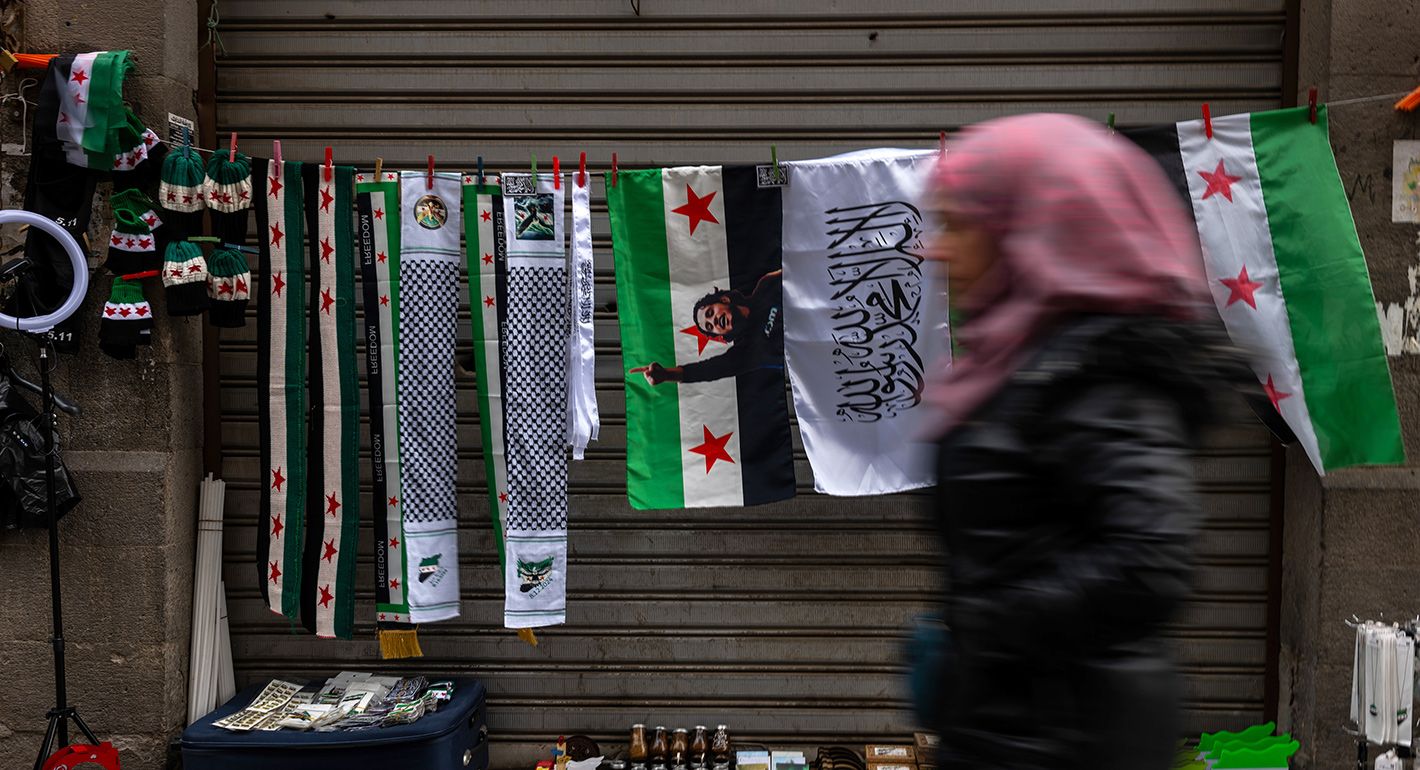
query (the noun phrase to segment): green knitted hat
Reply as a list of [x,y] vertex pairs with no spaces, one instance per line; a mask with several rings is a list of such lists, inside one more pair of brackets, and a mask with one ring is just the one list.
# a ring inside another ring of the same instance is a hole
[[155,224],[162,224],[151,208],[151,203],[139,190],[129,190],[111,197],[115,223],[111,233],[105,267],[117,276],[157,269],[159,262],[156,240],[152,230]]
[[183,146],[168,153],[164,160],[161,173],[160,198],[163,206],[169,210],[181,212],[198,212],[204,207],[203,188],[205,173],[201,158],[196,150],[189,146]]
[[223,246],[215,249],[208,263],[209,272],[208,291],[210,300],[209,319],[213,325],[222,328],[238,328],[245,325],[245,313],[249,300],[250,268],[244,255],[234,247]]
[[203,191],[206,197],[208,207],[214,210],[229,213],[244,210],[251,206],[252,183],[251,178],[251,159],[243,153],[236,153],[234,160],[229,160],[230,153],[215,153],[206,167]]
[[102,311],[99,333],[99,345],[104,352],[115,358],[130,359],[135,357],[137,344],[150,344],[153,321],[151,306],[145,298],[140,284],[136,281],[128,281],[122,278],[115,278],[111,290],[111,294]]
[[199,315],[208,307],[207,280],[207,266],[201,250],[196,244],[185,241],[175,241],[168,244],[162,274],[168,306],[168,313],[173,316]]
[[113,171],[131,171],[148,158],[149,153],[161,140],[154,132],[144,126],[130,109],[125,108],[126,120],[117,128],[119,152],[114,156]]

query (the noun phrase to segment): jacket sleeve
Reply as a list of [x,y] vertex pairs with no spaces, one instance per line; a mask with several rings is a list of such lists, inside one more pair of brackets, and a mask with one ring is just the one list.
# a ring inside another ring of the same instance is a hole
[[1072,395],[1028,431],[1033,452],[1043,465],[1044,480],[1058,492],[1041,497],[1060,500],[1060,516],[1077,515],[1082,536],[1077,546],[1060,549],[1038,570],[993,590],[999,594],[982,602],[996,617],[982,619],[999,633],[1003,643],[1036,650],[1094,648],[1147,635],[1170,617],[1191,591],[1192,545],[1202,515],[1192,479],[1192,453],[1180,406],[1173,399],[1142,384],[1116,380],[1092,385]]
[[729,350],[705,360],[684,364],[682,368],[682,381],[688,383],[711,381],[740,374],[752,368],[748,349],[749,343],[732,344]]

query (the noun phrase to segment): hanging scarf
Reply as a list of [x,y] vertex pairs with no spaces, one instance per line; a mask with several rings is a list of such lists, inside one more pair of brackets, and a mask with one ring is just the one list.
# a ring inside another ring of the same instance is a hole
[[261,265],[257,286],[258,306],[258,401],[260,428],[260,462],[264,470],[257,535],[257,563],[262,594],[268,608],[296,622],[300,617],[306,505],[306,364],[305,351],[307,311],[305,285],[303,194],[301,163],[268,161],[258,179],[255,193]]
[[64,77],[55,129],[67,159],[72,165],[105,171],[121,167],[120,154],[133,148],[122,146],[121,130],[128,127],[128,111],[123,102],[122,94],[123,82],[132,65],[128,50],[75,54],[66,73],[51,65],[50,78]]
[[356,220],[362,273],[366,359],[374,522],[376,627],[383,659],[422,656],[414,624],[409,623],[408,589],[405,539],[402,515],[401,459],[398,420],[399,396],[397,339],[400,302],[399,269],[400,223],[398,175],[389,172],[380,178],[359,174],[356,178]]
[[309,381],[311,402],[309,431],[306,536],[303,570],[302,617],[305,625],[319,637],[351,638],[353,631],[354,583],[359,512],[358,498],[359,394],[355,360],[354,273],[352,226],[353,168],[334,167],[331,180],[326,178],[327,167],[307,164],[303,169],[309,251],[311,331]]
[[591,227],[589,177],[585,177],[580,185],[574,183],[572,199],[573,229],[570,291],[572,332],[569,338],[568,443],[572,449],[574,459],[582,461],[588,442],[597,439],[599,431],[599,414],[595,386],[594,309],[594,276]]
[[501,228],[506,268],[506,293],[493,301],[504,300],[501,347],[505,351],[503,383],[507,465],[507,497],[504,571],[505,583],[505,627],[536,628],[565,622],[567,527],[567,374],[564,368],[547,363],[566,360],[569,306],[563,220],[564,194],[551,175],[506,175],[502,177],[505,226]]
[[406,575],[410,618],[415,624],[444,620],[459,616],[458,536],[455,481],[457,474],[456,400],[453,368],[457,314],[459,237],[461,230],[459,174],[435,173],[431,189],[426,171],[401,173],[399,285],[401,303],[398,321],[398,412],[403,522],[408,550]]

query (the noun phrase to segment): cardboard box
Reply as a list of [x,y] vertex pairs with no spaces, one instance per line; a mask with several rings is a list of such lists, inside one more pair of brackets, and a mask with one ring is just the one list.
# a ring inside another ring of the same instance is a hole
[[890,763],[915,765],[917,756],[913,746],[909,745],[898,745],[868,744],[865,749],[865,759],[869,765]]
[[940,737],[934,733],[918,732],[914,734],[916,751],[919,760],[924,759],[927,757],[940,746]]

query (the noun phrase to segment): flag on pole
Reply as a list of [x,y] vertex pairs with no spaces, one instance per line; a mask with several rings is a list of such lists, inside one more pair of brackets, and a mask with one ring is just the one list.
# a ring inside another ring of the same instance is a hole
[[1367,267],[1329,141],[1326,107],[1319,106],[1315,125],[1309,121],[1307,107],[1213,118],[1211,139],[1202,119],[1127,133],[1160,163],[1190,203],[1201,242],[1208,282],[1219,312],[1233,341],[1249,352],[1250,362],[1272,405],[1283,418],[1320,474],[1347,466],[1403,463],[1404,455],[1398,416]]
[[767,166],[706,166],[624,171],[607,177],[626,384],[628,447],[628,495],[637,509],[751,505],[786,499],[794,495],[795,484],[785,392],[781,248],[781,174]]
[[934,299],[922,252],[924,217],[918,200],[936,152],[872,150],[830,158],[790,163],[784,198],[783,229],[785,348],[800,431],[818,492],[834,495],[876,495],[920,488],[934,483],[930,444],[910,439],[923,417],[921,406],[931,335],[946,339],[945,306]]

